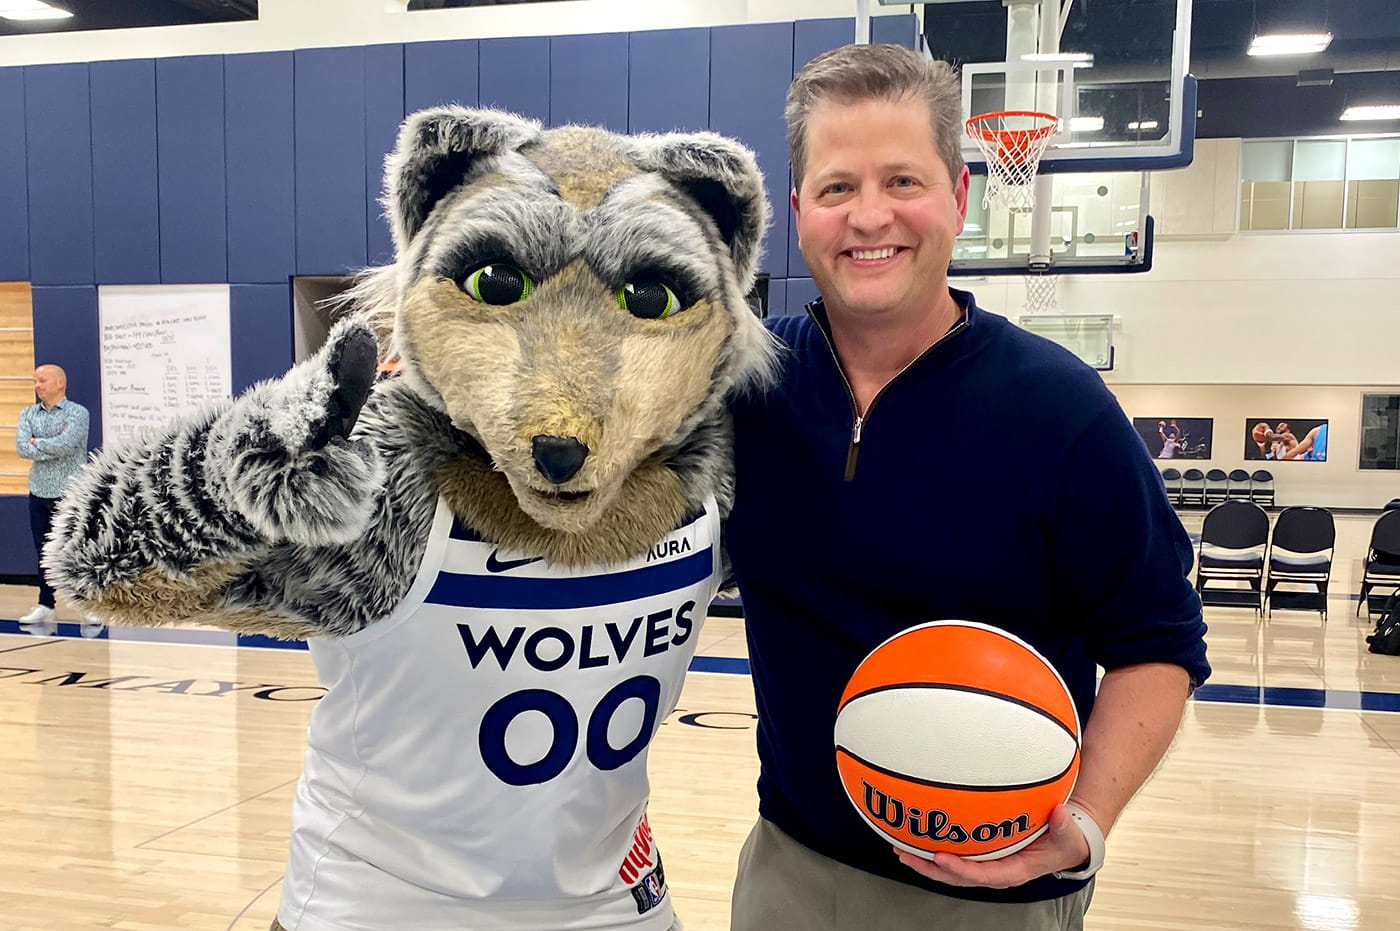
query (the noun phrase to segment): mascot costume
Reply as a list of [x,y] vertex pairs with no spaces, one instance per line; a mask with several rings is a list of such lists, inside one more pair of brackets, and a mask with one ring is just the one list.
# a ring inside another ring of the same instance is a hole
[[[321,351],[280,378],[93,460],[65,498],[44,554],[50,576],[86,611],[123,625],[197,624],[306,640],[327,693],[314,712],[294,807],[289,860],[277,922],[288,931],[424,929],[671,929],[675,917],[647,820],[647,745],[676,703],[707,607],[723,576],[719,530],[733,487],[726,396],[772,375],[773,346],[746,301],[769,211],[753,154],[713,133],[625,136],[583,126],[551,129],[503,112],[442,107],[410,115],[387,162],[385,206],[394,228],[395,264],[367,272],[352,297],[366,313],[337,323]],[[376,383],[375,320],[389,321],[400,375]]]

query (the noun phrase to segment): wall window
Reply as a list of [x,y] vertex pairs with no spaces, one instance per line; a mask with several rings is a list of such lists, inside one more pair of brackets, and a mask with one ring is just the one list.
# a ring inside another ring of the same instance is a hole
[[1360,457],[1359,468],[1363,470],[1400,470],[1400,395],[1379,395],[1365,394],[1362,400]]
[[1386,227],[1394,224],[1400,199],[1400,143],[1399,138],[1354,140],[1351,144],[1348,168],[1346,227],[1351,228],[1367,228]]
[[1242,148],[1240,229],[1245,230],[1393,229],[1400,225],[1400,135],[1244,141]]
[[1288,141],[1247,142],[1242,147],[1241,229],[1271,230],[1288,229],[1290,224],[1291,186],[1294,142]]

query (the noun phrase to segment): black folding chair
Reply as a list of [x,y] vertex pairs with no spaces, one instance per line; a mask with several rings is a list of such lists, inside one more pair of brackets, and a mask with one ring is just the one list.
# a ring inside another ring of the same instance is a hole
[[1217,468],[1208,470],[1205,474],[1204,495],[1204,504],[1209,507],[1227,500],[1228,496],[1228,484],[1226,471]]
[[1181,490],[1179,503],[1184,506],[1189,504],[1200,505],[1204,504],[1204,473],[1198,468],[1189,468],[1183,472]]
[[1242,469],[1236,469],[1229,472],[1227,478],[1227,498],[1250,500],[1251,482],[1249,473]]
[[1388,509],[1383,512],[1373,526],[1361,582],[1360,597],[1356,611],[1358,615],[1362,603],[1366,605],[1369,617],[1371,610],[1369,599],[1370,591],[1377,587],[1386,587],[1400,591],[1400,510]]
[[[1247,606],[1262,614],[1263,608],[1261,593],[1269,535],[1269,518],[1261,507],[1251,502],[1236,499],[1226,501],[1211,509],[1203,521],[1197,556],[1196,589],[1204,604],[1237,607]],[[1210,582],[1231,583],[1228,588],[1210,588]],[[1241,589],[1233,583],[1246,582],[1250,589]]]
[[[1335,542],[1335,528],[1332,513],[1323,507],[1287,507],[1278,515],[1272,534],[1265,597],[1270,617],[1276,601],[1282,609],[1319,610],[1322,620],[1326,620],[1328,586]],[[1315,591],[1288,591],[1276,593],[1275,589],[1281,582],[1315,586]]]
[[1264,470],[1257,470],[1250,475],[1251,480],[1250,499],[1261,506],[1272,507],[1275,502],[1274,478],[1270,471]]
[[1174,505],[1180,505],[1182,487],[1182,474],[1177,468],[1167,468],[1161,473],[1169,500]]

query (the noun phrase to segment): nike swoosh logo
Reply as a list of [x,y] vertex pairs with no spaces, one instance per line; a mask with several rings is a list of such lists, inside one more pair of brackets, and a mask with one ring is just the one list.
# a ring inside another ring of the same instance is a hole
[[486,561],[486,568],[488,572],[495,573],[503,572],[536,562],[541,561],[544,557],[533,557],[502,561],[497,558],[498,550],[493,550],[489,555]]

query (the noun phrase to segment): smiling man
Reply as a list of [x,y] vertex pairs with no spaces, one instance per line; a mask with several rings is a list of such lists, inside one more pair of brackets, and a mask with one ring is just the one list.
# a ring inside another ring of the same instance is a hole
[[[736,501],[725,538],[743,599],[759,719],[760,817],[742,852],[732,906],[733,931],[932,929],[939,931],[1070,931],[1081,928],[1107,835],[1121,811],[1158,763],[1176,731],[1189,690],[1208,676],[1200,604],[1188,579],[1193,551],[1144,446],[1099,376],[1064,350],[978,308],[971,294],[949,288],[946,269],[966,215],[969,174],[962,161],[958,81],[950,67],[894,45],[837,48],[809,62],[790,87],[786,113],[795,187],[791,196],[802,252],[822,295],[802,316],[776,317],[769,326],[789,349],[777,388],[735,405]],[[1069,805],[1056,807],[1046,834],[1002,860],[974,862],[944,853],[931,862],[895,851],[863,822],[841,788],[833,748],[835,710],[850,674],[868,652],[901,630],[941,618],[993,624],[1028,641],[1056,666],[1074,696],[1084,729],[1083,766]],[[1017,453],[1025,424],[1049,424],[1031,462]],[[1096,698],[1096,665],[1107,670]]]

